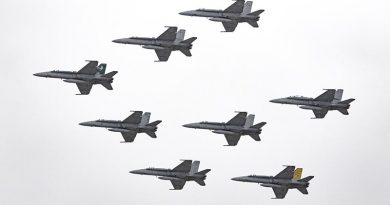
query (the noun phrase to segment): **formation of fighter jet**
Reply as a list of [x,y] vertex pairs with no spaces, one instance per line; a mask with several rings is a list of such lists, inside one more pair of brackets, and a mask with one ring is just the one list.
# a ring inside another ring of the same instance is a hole
[[256,28],[259,27],[257,22],[259,21],[260,17],[259,15],[265,11],[263,10],[259,10],[251,12],[253,2],[248,0],[245,4],[245,0],[238,0],[230,6],[224,10],[204,9],[200,9],[188,11],[181,12],[178,14],[189,16],[207,17],[211,21],[221,22],[224,27],[226,32],[232,32],[237,28],[238,23],[245,22]]
[[334,90],[336,89],[326,89],[326,92],[315,98],[311,98],[299,96],[293,96],[285,98],[281,98],[272,100],[270,102],[282,104],[289,104],[298,105],[302,109],[307,109],[313,111],[316,119],[320,119],[325,117],[329,110],[337,110],[343,114],[348,116],[348,110],[350,107],[350,103],[356,99],[350,99],[342,101],[343,89]]
[[167,61],[172,51],[178,50],[188,57],[192,56],[190,49],[192,49],[192,43],[198,38],[192,37],[188,39],[184,40],[185,34],[185,30],[181,28],[178,32],[176,27],[168,27],[168,29],[157,38],[135,37],[125,38],[113,40],[116,43],[127,44],[142,45],[143,48],[148,49],[154,49],[160,61]]
[[113,82],[113,77],[118,71],[113,71],[105,75],[106,64],[101,63],[98,67],[98,61],[89,61],[87,65],[85,65],[82,69],[77,72],[63,71],[58,71],[58,70],[46,72],[37,73],[33,74],[34,76],[50,78],[54,78],[65,79],[62,81],[69,83],[76,83],[81,95],[88,95],[94,84],[100,84],[109,90],[113,90],[111,83]]
[[221,123],[217,122],[203,122],[186,124],[182,126],[189,128],[202,129],[208,129],[217,134],[224,134],[229,146],[236,146],[242,135],[248,135],[256,141],[260,141],[260,134],[262,130],[261,128],[267,123],[263,122],[253,125],[254,120],[255,116],[251,114],[247,116],[247,112],[239,112],[236,116],[226,123],[222,122]]
[[153,138],[157,138],[155,133],[157,130],[157,125],[163,122],[159,120],[149,123],[151,113],[147,112],[143,113],[142,111],[134,111],[131,115],[122,121],[106,120],[100,120],[78,123],[83,126],[97,127],[101,127],[108,128],[109,131],[116,132],[120,132],[125,140],[124,142],[133,142],[138,132],[139,133],[145,133]]
[[146,175],[158,176],[157,177],[162,180],[170,180],[174,188],[173,190],[181,190],[184,186],[187,181],[193,181],[197,182],[200,186],[205,186],[205,180],[207,176],[206,174],[211,170],[207,169],[198,172],[200,161],[185,160],[180,164],[172,169],[154,168],[150,168],[131,171],[129,172],[133,174]]
[[275,176],[265,176],[253,175],[231,178],[235,181],[246,182],[257,183],[264,187],[270,187],[272,188],[277,199],[283,199],[287,193],[289,189],[297,189],[303,194],[308,194],[307,189],[309,185],[309,181],[315,177],[313,176],[309,176],[301,179],[302,172],[302,168],[295,169],[295,166],[287,166],[284,170]]

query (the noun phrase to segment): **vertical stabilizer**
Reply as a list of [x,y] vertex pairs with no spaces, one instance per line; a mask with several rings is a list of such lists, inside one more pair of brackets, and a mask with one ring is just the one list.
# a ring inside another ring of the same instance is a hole
[[343,89],[340,89],[336,90],[333,101],[333,103],[339,103],[342,99],[343,93]]
[[149,112],[145,112],[142,116],[141,120],[140,125],[144,125],[148,124],[150,119],[151,113]]
[[244,6],[244,7],[242,14],[244,15],[248,15],[247,14],[251,13],[252,6],[253,2],[251,1],[247,1]]
[[190,175],[193,175],[198,172],[199,167],[200,163],[200,161],[193,161],[192,165],[191,166]]
[[293,177],[293,180],[300,180],[301,178],[303,169],[302,168],[299,168],[295,169]]
[[247,128],[251,127],[253,125],[255,117],[255,115],[251,114],[247,116],[246,121],[244,127]]
[[104,75],[105,73],[107,64],[103,63],[102,63],[96,68],[98,68],[98,72],[100,75]]
[[184,40],[185,34],[186,31],[184,29],[180,29],[176,34],[176,37],[175,42],[178,43]]

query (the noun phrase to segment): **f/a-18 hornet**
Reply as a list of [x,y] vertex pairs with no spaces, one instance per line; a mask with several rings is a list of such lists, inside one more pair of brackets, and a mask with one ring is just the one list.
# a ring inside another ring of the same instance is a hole
[[157,177],[162,180],[170,180],[174,188],[170,190],[181,190],[184,186],[187,181],[196,181],[199,185],[204,186],[206,185],[204,180],[206,179],[207,175],[206,175],[211,169],[206,169],[198,172],[200,161],[185,160],[180,164],[172,169],[154,168],[150,168],[131,171],[129,172],[133,174],[146,175],[158,176]]
[[76,83],[77,86],[81,94],[79,95],[88,95],[94,84],[100,84],[109,90],[113,90],[111,83],[113,82],[113,77],[118,71],[113,71],[105,75],[106,64],[101,63],[98,67],[98,61],[89,61],[87,65],[85,65],[82,69],[77,72],[65,71],[60,71],[56,70],[47,72],[35,73],[34,76],[50,78],[54,78],[65,79],[62,81],[69,83]]
[[133,142],[138,132],[139,133],[145,133],[153,138],[157,138],[155,133],[157,130],[157,125],[163,121],[158,120],[151,123],[149,121],[151,113],[147,112],[143,113],[142,111],[134,111],[131,115],[122,121],[106,120],[100,120],[78,123],[83,126],[97,127],[101,127],[108,128],[109,131],[116,132],[120,132],[122,135],[125,141],[121,143],[128,142]]
[[300,96],[293,96],[285,98],[281,98],[272,100],[270,102],[282,104],[288,104],[299,105],[299,108],[304,109],[313,110],[315,117],[314,119],[320,119],[325,117],[329,110],[337,110],[343,114],[348,116],[348,110],[350,107],[350,103],[356,99],[350,99],[342,101],[343,89],[334,90],[336,89],[326,89],[326,92],[315,98],[311,98]]
[[239,23],[246,22],[255,28],[259,27],[257,22],[259,21],[260,17],[259,15],[265,11],[263,10],[259,10],[251,12],[252,5],[252,1],[245,2],[244,0],[238,0],[230,6],[224,10],[204,9],[200,9],[182,12],[178,14],[189,16],[193,16],[206,17],[212,21],[221,22],[224,27],[226,32],[233,32]]
[[185,34],[185,30],[183,29],[177,31],[177,27],[168,27],[168,29],[157,38],[135,37],[125,38],[113,40],[116,43],[127,44],[142,45],[143,48],[148,49],[154,49],[160,61],[167,61],[172,51],[180,50],[183,54],[189,57],[192,56],[190,49],[192,49],[192,43],[198,38],[194,37],[184,40]]
[[287,166],[284,170],[275,176],[266,176],[252,175],[232,178],[232,180],[237,181],[246,182],[257,183],[264,187],[270,187],[272,188],[277,199],[283,199],[287,193],[289,189],[297,189],[303,194],[308,194],[307,188],[309,187],[309,181],[315,177],[313,176],[309,176],[301,179],[302,172],[302,168],[295,169],[295,166]]
[[217,122],[207,122],[207,121],[196,123],[186,124],[182,126],[189,128],[202,129],[208,129],[217,134],[224,134],[229,146],[236,146],[242,135],[248,135],[256,141],[260,141],[260,134],[262,130],[261,128],[267,123],[263,122],[253,125],[254,120],[255,116],[251,114],[247,116],[247,112],[239,112],[236,116],[226,123],[222,122],[221,123]]

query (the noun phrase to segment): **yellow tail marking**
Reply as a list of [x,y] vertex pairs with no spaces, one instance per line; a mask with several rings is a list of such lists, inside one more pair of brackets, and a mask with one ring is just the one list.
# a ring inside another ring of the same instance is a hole
[[301,179],[303,169],[301,168],[297,168],[294,172],[294,173],[293,179],[295,180],[297,180]]

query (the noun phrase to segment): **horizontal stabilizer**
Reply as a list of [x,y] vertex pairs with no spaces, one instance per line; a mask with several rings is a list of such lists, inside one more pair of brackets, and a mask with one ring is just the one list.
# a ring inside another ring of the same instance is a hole
[[298,187],[300,188],[297,188],[301,193],[307,195],[308,193],[308,192],[307,188],[303,187]]
[[144,132],[152,138],[157,138],[157,136],[155,132]]
[[113,88],[111,83],[101,83],[102,87],[103,86],[108,90],[113,90]]
[[191,44],[198,38],[196,37],[192,37],[183,41],[181,42],[184,43]]
[[250,134],[249,136],[255,140],[256,141],[261,141],[260,136],[257,134]]
[[257,28],[260,26],[258,25],[257,21],[248,21],[247,23],[251,25],[252,27]]
[[207,169],[203,170],[199,172],[195,173],[201,175],[206,175],[207,173],[211,171],[211,169]]
[[253,16],[259,16],[262,12],[263,14],[264,10],[259,10],[255,11],[251,13],[247,14]]
[[192,55],[189,49],[180,49],[181,52],[186,56],[191,57]]
[[205,181],[200,179],[195,179],[195,182],[199,184],[201,186],[206,186]]
[[161,120],[157,120],[157,121],[152,122],[146,125],[147,126],[155,127],[162,122]]
[[349,99],[344,101],[338,102],[341,104],[349,104],[353,102],[354,101],[356,100],[354,99]]
[[119,72],[117,71],[112,71],[112,72],[102,75],[102,77],[111,78]]
[[263,126],[267,124],[266,122],[262,122],[260,123],[259,123],[255,125],[251,126],[251,128],[261,129]]
[[344,115],[349,115],[349,114],[347,109],[337,109],[338,111]]
[[309,182],[312,178],[313,180],[314,176],[310,176],[306,177],[302,179],[301,179],[297,181],[304,182]]

